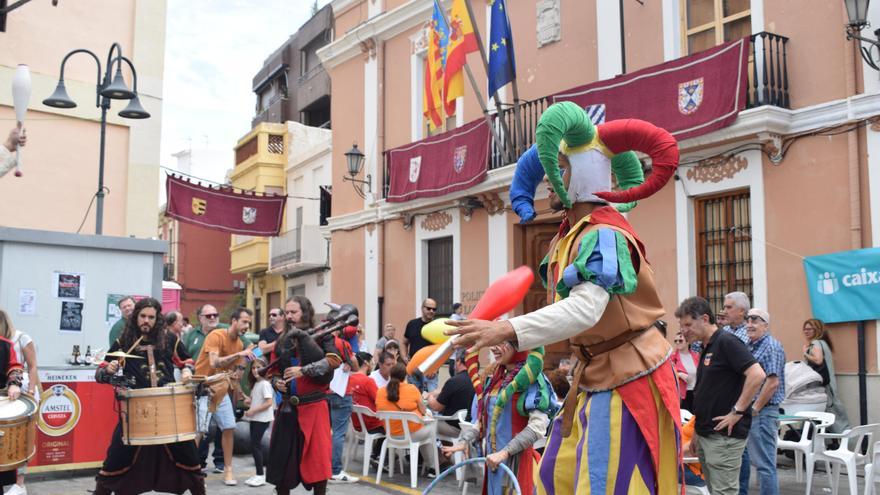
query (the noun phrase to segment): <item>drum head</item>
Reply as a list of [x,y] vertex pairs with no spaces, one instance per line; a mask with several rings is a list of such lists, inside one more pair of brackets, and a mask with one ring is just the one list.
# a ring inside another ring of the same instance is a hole
[[20,417],[32,414],[35,410],[35,405],[32,401],[22,397],[14,401],[10,401],[7,397],[0,397],[0,420],[11,419]]

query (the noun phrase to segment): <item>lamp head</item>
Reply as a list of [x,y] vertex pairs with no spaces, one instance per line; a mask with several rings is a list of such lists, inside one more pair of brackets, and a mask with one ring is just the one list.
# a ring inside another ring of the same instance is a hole
[[70,98],[66,91],[64,81],[60,79],[53,94],[49,97],[43,100],[44,105],[56,108],[63,108],[67,109],[77,107],[76,103]]
[[150,113],[145,110],[140,103],[136,93],[127,106],[123,110],[119,112],[119,116],[131,119],[146,119],[150,117]]
[[863,28],[868,24],[867,17],[868,8],[870,0],[844,0],[845,5],[849,21],[849,26],[857,31]]
[[357,144],[354,143],[352,149],[345,153],[346,161],[347,159],[348,172],[351,177],[356,176],[360,171],[364,162],[365,156],[358,148]]
[[121,68],[118,67],[113,80],[109,85],[102,89],[101,94],[103,96],[112,99],[131,99],[136,96],[134,92],[128,89],[122,75]]

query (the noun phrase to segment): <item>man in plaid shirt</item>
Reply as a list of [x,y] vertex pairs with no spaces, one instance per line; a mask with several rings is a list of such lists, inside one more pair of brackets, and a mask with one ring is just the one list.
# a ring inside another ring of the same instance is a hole
[[740,495],[748,494],[750,471],[750,464],[755,466],[758,474],[761,495],[775,495],[779,493],[776,468],[776,455],[777,433],[779,422],[779,405],[784,398],[784,376],[785,356],[783,345],[769,333],[770,316],[765,310],[755,308],[748,311],[746,318],[747,344],[753,356],[763,369],[766,375],[766,379],[752,406],[752,414],[753,420],[748,439],[747,448],[744,452],[740,476]]

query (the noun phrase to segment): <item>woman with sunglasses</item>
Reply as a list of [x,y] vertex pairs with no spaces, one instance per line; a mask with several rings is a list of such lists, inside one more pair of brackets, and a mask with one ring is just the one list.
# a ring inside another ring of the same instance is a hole
[[842,432],[849,428],[848,416],[838,393],[835,370],[832,352],[833,344],[824,326],[824,321],[817,319],[808,319],[803,323],[802,332],[805,342],[803,346],[803,355],[808,365],[822,376],[827,398],[826,411],[835,414],[835,422],[830,427],[831,432],[838,433]]
[[673,351],[671,359],[676,369],[676,372],[680,379],[680,384],[682,388],[681,408],[689,411],[693,411],[693,393],[696,381],[697,369],[699,362],[699,354],[689,349],[689,345],[680,331],[676,335],[673,341]]

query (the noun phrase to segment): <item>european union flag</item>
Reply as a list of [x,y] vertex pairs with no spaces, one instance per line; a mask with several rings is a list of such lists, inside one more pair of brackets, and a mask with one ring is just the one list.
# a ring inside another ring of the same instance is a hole
[[489,44],[489,67],[488,71],[489,87],[489,96],[494,95],[497,90],[515,79],[515,61],[511,30],[508,19],[504,0],[490,0],[491,10],[491,22]]

